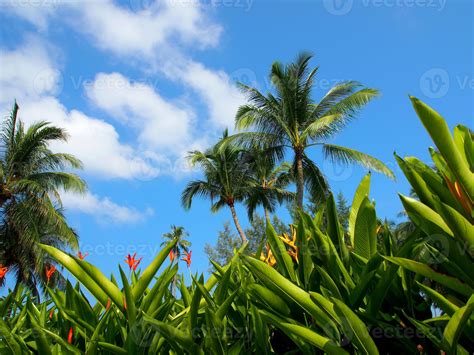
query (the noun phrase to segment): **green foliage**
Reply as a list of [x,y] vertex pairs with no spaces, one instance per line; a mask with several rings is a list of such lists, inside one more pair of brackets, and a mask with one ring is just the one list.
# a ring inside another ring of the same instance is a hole
[[[53,143],[67,140],[67,132],[44,121],[33,123],[27,128],[18,118],[19,107],[15,101],[11,114],[3,123],[0,136],[0,265],[8,268],[10,276],[15,274],[17,286],[20,282],[31,288],[35,295],[39,296],[38,286],[45,286],[47,280],[44,269],[55,262],[37,246],[41,243],[63,248],[77,248],[78,240],[76,233],[67,223],[64,216],[60,195],[60,191],[84,192],[86,187],[84,182],[76,175],[65,171],[81,168],[81,162],[72,155],[52,152],[49,147]],[[55,284],[64,281],[54,276],[50,281]],[[4,282],[2,276],[0,283]]]
[[[119,267],[121,285],[86,261],[47,245],[40,245],[43,250],[71,273],[79,282],[75,287],[67,280],[65,289],[45,287],[51,298],[41,303],[22,288],[0,300],[0,354],[34,353],[139,354],[189,353],[193,354],[262,353],[324,353],[333,354],[426,353],[469,354],[474,347],[474,283],[472,245],[473,205],[469,177],[474,171],[472,132],[459,125],[452,136],[445,133],[446,126],[438,114],[417,99],[412,99],[416,110],[439,150],[431,149],[436,171],[414,158],[396,158],[419,200],[401,196],[406,212],[415,226],[403,240],[397,240],[388,224],[379,223],[374,202],[370,200],[370,174],[363,178],[355,194],[350,211],[343,210],[348,228],[344,229],[334,197],[330,194],[314,217],[300,210],[289,231],[281,234],[260,218],[254,218],[254,240],[261,240],[264,225],[268,248],[251,253],[246,242],[231,258],[227,246],[218,244],[222,264],[213,262],[214,272],[205,283],[203,275],[192,275],[188,285],[178,273],[178,263],[162,268],[164,262],[183,235],[178,230],[144,271],[130,270],[129,276]],[[236,241],[228,226],[223,231],[222,243]],[[180,297],[169,290],[172,280],[179,280]],[[84,293],[85,289],[95,300],[89,300]]]
[[310,69],[309,64],[312,57],[309,53],[301,53],[294,62],[285,65],[275,61],[270,69],[271,93],[261,93],[255,88],[240,84],[241,89],[248,97],[248,103],[240,107],[236,115],[236,128],[244,131],[229,138],[251,148],[256,146],[267,151],[267,159],[280,160],[288,147],[293,157],[292,168],[297,188],[297,206],[302,210],[304,189],[307,188],[319,201],[323,201],[329,192],[329,186],[321,170],[306,154],[309,147],[318,145],[322,147],[325,157],[337,163],[357,163],[372,170],[380,172],[393,178],[393,173],[380,161],[366,154],[349,148],[327,143],[327,140],[345,128],[349,122],[353,120],[364,106],[380,94],[377,90],[363,87],[360,83],[353,81],[342,82],[332,87],[319,102],[313,100],[314,83],[319,67]]

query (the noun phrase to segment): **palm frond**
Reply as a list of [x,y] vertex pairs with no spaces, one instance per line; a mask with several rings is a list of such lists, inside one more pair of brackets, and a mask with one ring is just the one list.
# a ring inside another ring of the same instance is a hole
[[333,162],[346,164],[355,163],[359,164],[367,168],[384,174],[393,179],[395,178],[393,172],[381,161],[369,155],[356,150],[351,149],[346,147],[339,146],[331,144],[323,144],[323,151],[326,158],[330,158]]

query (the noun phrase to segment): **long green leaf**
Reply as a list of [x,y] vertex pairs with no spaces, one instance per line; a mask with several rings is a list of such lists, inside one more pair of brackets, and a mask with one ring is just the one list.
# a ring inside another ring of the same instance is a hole
[[367,354],[379,354],[378,350],[373,340],[368,332],[366,324],[348,307],[341,301],[333,297],[331,299],[334,304],[334,308],[340,319],[340,322],[344,330],[345,334],[359,351],[360,353]]
[[396,257],[392,257],[384,256],[385,259],[393,263],[403,267],[411,271],[419,274],[438,282],[462,295],[470,297],[474,290],[470,286],[461,282],[457,279],[440,273],[434,270],[427,265],[419,262],[404,258]]
[[177,238],[171,242],[164,248],[160,252],[155,258],[152,262],[142,273],[140,278],[132,289],[132,293],[135,300],[142,296],[144,292],[150,283],[160,267],[169,254],[171,250],[177,242]]
[[354,195],[353,201],[351,206],[349,218],[349,233],[352,247],[354,245],[354,236],[356,220],[360,206],[365,197],[368,197],[370,192],[370,186],[371,174],[370,172],[366,175],[365,175],[358,187]]
[[330,339],[320,335],[307,327],[282,321],[277,317],[270,313],[269,312],[261,311],[262,316],[279,328],[289,336],[292,336],[300,339],[305,342],[309,343],[318,348],[329,354],[347,354],[349,353]]
[[474,173],[470,171],[468,164],[464,161],[462,156],[455,145],[447,124],[445,120],[433,109],[415,97],[410,97],[411,100],[417,114],[440,152],[451,169],[451,170],[457,177],[472,201],[474,201]]

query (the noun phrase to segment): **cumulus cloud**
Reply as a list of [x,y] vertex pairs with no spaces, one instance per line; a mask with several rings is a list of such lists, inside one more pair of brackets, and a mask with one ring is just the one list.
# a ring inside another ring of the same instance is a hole
[[211,126],[220,130],[224,127],[233,128],[235,111],[246,101],[229,76],[223,70],[215,70],[190,58],[185,52],[187,47],[204,47],[217,45],[222,28],[208,17],[199,2],[175,1],[154,1],[146,10],[135,12],[109,1],[100,1],[90,6],[78,6],[74,8],[81,20],[81,26],[76,26],[77,30],[86,33],[98,47],[121,57],[132,58],[139,63],[141,68],[150,71],[158,72],[180,85],[192,90],[207,108]]
[[59,64],[51,59],[51,56],[54,52],[59,57],[59,52],[45,42],[35,36],[27,36],[23,44],[12,50],[4,49],[0,49],[0,85],[2,94],[0,100],[11,100],[14,98],[23,98],[34,99],[46,95],[54,95],[61,89],[62,83],[62,79],[60,71],[58,70]]
[[180,147],[186,146],[191,138],[191,127],[194,114],[190,109],[173,104],[170,100],[164,99],[151,86],[140,83],[132,83],[129,79],[118,73],[105,74],[100,72],[91,84],[86,87],[86,94],[95,105],[113,117],[134,128],[139,131],[139,141],[149,149],[166,148],[175,150]]
[[157,48],[167,46],[170,41],[202,47],[215,46],[218,42],[222,28],[207,17],[198,2],[194,3],[182,1],[154,1],[145,9],[136,9],[142,11],[134,11],[131,7],[121,6],[109,0],[98,0],[87,3],[87,7],[80,2],[73,2],[67,5],[78,15],[75,22],[75,27],[79,32],[84,32],[93,38],[98,46],[118,54],[126,55],[133,53],[140,55],[152,56]]
[[144,220],[148,217],[154,214],[153,210],[149,208],[144,211],[139,211],[133,208],[119,205],[111,200],[107,197],[100,197],[92,193],[88,193],[84,195],[81,195],[66,193],[61,194],[63,204],[68,211],[74,211],[83,213],[92,216],[100,223],[136,223]]
[[57,126],[65,128],[70,136],[68,142],[55,142],[52,148],[57,151],[61,151],[73,154],[84,162],[85,173],[94,176],[105,178],[119,178],[130,179],[134,178],[149,179],[158,175],[160,171],[148,161],[145,153],[139,152],[131,146],[120,142],[120,138],[114,126],[102,120],[90,117],[79,111],[75,110],[69,111],[54,97],[45,97],[37,100],[20,102],[20,117],[24,122],[29,123],[40,120],[46,120]]
[[[160,161],[159,155],[143,151],[139,151],[130,145],[120,142],[120,137],[113,125],[104,121],[87,115],[77,110],[67,110],[54,95],[58,92],[61,82],[61,75],[56,64],[49,55],[55,49],[44,42],[28,40],[23,44],[12,50],[4,49],[0,50],[0,93],[0,110],[6,115],[16,97],[20,106],[20,119],[27,125],[38,120],[46,120],[57,126],[65,128],[70,136],[68,142],[55,142],[51,147],[53,151],[59,151],[73,154],[83,161],[86,174],[103,178],[148,179],[156,176],[161,172],[155,163]],[[107,199],[90,193],[83,197],[66,194],[65,199],[67,207],[86,213],[103,216],[105,220],[124,223],[129,222],[137,222],[149,215],[149,211],[141,212],[129,207],[119,205]]]
[[217,71],[209,69],[202,64],[191,60],[185,60],[182,62],[174,61],[167,64],[165,73],[170,79],[179,80],[197,93],[206,105],[209,111],[209,116],[212,123],[215,127],[220,129],[227,127],[233,130],[235,115],[239,106],[245,102],[245,98],[228,75],[223,71]]

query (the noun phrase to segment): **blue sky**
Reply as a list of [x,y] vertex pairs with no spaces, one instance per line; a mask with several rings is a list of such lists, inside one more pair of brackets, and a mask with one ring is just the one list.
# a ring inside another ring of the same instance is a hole
[[[394,164],[393,153],[415,155],[428,162],[429,138],[411,108],[408,94],[419,97],[444,115],[451,127],[458,123],[473,127],[473,43],[473,4],[471,0],[364,0],[288,1],[230,0],[215,1],[179,0],[80,1],[68,0],[0,0],[0,110],[5,117],[15,97],[21,106],[20,116],[26,122],[44,119],[67,128],[71,136],[69,144],[58,144],[54,149],[76,154],[84,163],[84,171],[79,173],[88,181],[89,193],[83,197],[64,195],[69,221],[79,232],[82,250],[90,253],[87,260],[96,264],[107,273],[113,272],[128,252],[138,251],[146,265],[159,249],[162,234],[168,231],[171,224],[182,225],[189,231],[193,254],[192,272],[205,272],[208,265],[203,249],[205,242],[213,243],[224,222],[231,219],[228,210],[211,215],[208,201],[196,201],[188,213],[180,206],[180,194],[187,182],[200,175],[188,168],[184,158],[188,149],[206,149],[226,126],[232,126],[235,109],[245,101],[235,87],[235,80],[249,83],[264,91],[268,89],[267,71],[274,60],[290,61],[303,49],[315,54],[312,64],[320,67],[314,98],[320,98],[335,82],[355,79],[382,92],[382,97],[369,104],[356,121],[332,141],[375,155],[396,171],[397,182],[374,174],[372,194],[380,217],[394,218],[401,209],[396,192],[408,193],[408,185]],[[357,167],[335,167],[323,160],[319,151],[309,153],[325,172],[334,191],[342,191],[349,200],[365,171]],[[244,210],[239,208],[242,225],[248,224]]]

